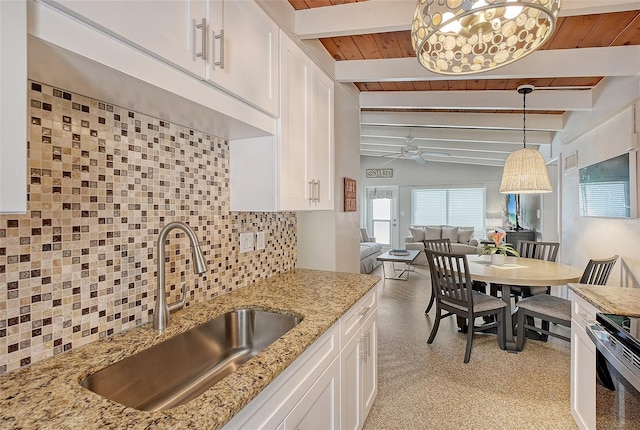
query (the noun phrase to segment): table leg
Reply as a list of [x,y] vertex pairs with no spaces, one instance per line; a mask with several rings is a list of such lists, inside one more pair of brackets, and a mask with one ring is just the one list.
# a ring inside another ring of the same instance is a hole
[[503,330],[504,328],[506,342],[505,343],[505,348],[507,351],[516,353],[518,352],[514,338],[513,332],[512,317],[511,306],[510,289],[510,285],[501,284],[502,296],[503,302],[504,300],[506,304],[505,315],[506,313]]

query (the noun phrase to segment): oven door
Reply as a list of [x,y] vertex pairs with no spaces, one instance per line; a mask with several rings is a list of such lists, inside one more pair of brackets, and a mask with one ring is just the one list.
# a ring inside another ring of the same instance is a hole
[[598,429],[640,429],[640,359],[636,354],[626,347],[621,339],[598,323],[587,325],[587,333],[597,348],[596,363],[598,378],[596,385],[596,424]]

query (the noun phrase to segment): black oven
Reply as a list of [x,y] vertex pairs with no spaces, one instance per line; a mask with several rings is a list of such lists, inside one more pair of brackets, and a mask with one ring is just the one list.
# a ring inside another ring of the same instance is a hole
[[587,326],[587,333],[596,346],[596,369],[599,382],[596,386],[596,423],[598,429],[640,429],[640,318],[610,314],[596,313],[596,323]]

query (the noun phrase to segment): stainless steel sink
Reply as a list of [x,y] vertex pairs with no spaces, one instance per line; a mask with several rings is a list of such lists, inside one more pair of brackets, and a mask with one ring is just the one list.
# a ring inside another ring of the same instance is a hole
[[298,324],[301,320],[295,316],[249,309],[242,309],[224,314],[159,344],[124,359],[88,376],[80,382],[82,386],[113,401],[139,410],[154,411],[168,409],[185,403],[197,397]]

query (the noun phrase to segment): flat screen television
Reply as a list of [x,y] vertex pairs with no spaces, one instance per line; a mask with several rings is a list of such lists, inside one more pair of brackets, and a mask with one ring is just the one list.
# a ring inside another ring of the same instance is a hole
[[590,165],[579,169],[579,207],[580,215],[588,217],[606,217],[629,218],[634,216],[632,208],[632,193],[630,179],[630,154],[626,153],[619,156]]

